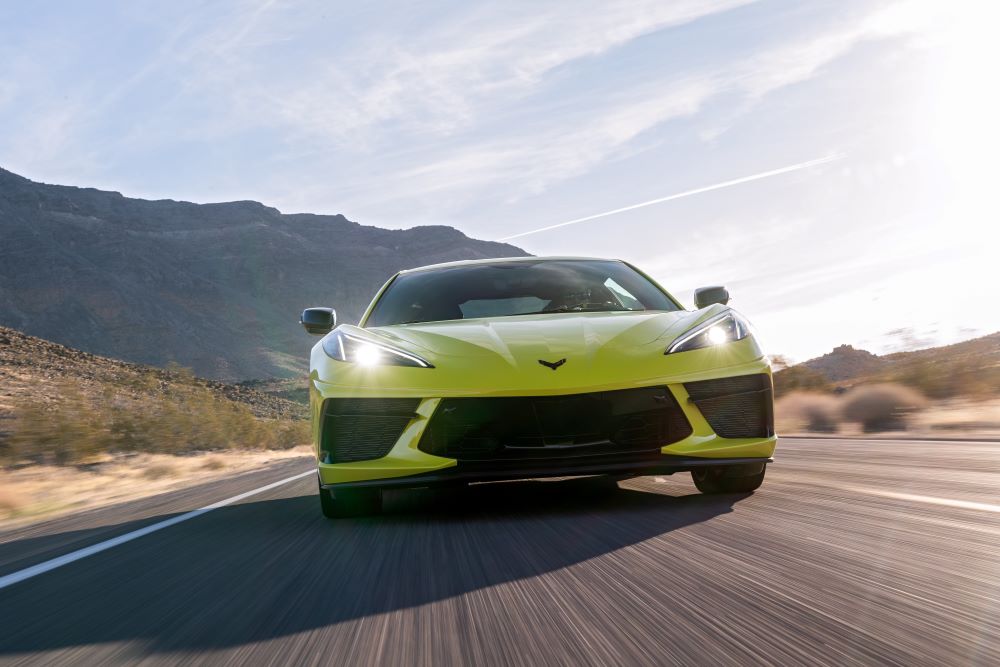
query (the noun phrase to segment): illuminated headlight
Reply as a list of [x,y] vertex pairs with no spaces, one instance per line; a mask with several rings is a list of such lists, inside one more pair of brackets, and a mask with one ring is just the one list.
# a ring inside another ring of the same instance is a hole
[[726,312],[699,325],[684,334],[671,344],[664,353],[666,354],[713,347],[743,339],[750,335],[750,325],[745,319],[733,311]]
[[434,368],[431,364],[417,356],[393,347],[343,333],[335,330],[322,341],[322,346],[327,355],[334,360],[356,364],[360,366],[369,367],[388,365],[427,368]]

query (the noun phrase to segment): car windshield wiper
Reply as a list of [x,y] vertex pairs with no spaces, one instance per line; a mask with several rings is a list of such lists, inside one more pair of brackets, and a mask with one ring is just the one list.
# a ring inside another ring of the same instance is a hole
[[628,308],[611,304],[582,303],[573,305],[563,305],[538,311],[540,313],[576,312],[631,312],[633,309]]

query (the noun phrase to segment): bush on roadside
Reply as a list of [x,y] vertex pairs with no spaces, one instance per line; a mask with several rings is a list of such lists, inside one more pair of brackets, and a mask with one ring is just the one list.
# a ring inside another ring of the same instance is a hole
[[906,430],[908,416],[915,411],[927,405],[927,400],[919,393],[907,387],[893,384],[872,384],[851,389],[843,398],[841,413],[844,420],[859,423],[865,432],[872,432]]
[[785,367],[775,372],[773,378],[775,396],[780,397],[797,392],[812,392],[819,393],[830,392],[832,388],[830,383],[824,375],[801,365]]
[[25,499],[8,489],[0,488],[0,518],[11,517],[15,516],[20,512],[27,503]]
[[156,480],[168,477],[172,477],[177,475],[177,469],[173,466],[165,464],[156,464],[145,469],[142,474],[145,479]]
[[220,398],[209,390],[198,386],[176,388],[158,395],[141,397],[112,387],[86,395],[71,383],[63,383],[47,403],[31,402],[15,405],[11,432],[5,442],[7,463],[27,461],[40,463],[73,464],[88,461],[103,453],[137,452],[178,454],[196,451],[234,449],[287,449],[309,441],[309,422],[297,420],[256,418],[247,406]]
[[797,430],[801,429],[812,432],[830,433],[838,431],[839,404],[836,398],[828,395],[802,392],[797,392],[785,396],[777,400],[775,404],[775,417],[780,429]]
[[985,398],[994,397],[1000,394],[1000,365],[985,363],[980,359],[972,357],[954,359],[910,361],[899,364],[886,379],[901,383],[911,387],[931,398],[951,398],[961,396],[976,398]]

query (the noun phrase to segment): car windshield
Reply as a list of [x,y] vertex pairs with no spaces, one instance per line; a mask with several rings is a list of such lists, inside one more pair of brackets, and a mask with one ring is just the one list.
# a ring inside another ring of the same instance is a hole
[[580,260],[541,260],[505,262],[448,267],[400,274],[385,290],[366,322],[366,326],[383,326],[449,320],[549,313],[570,313],[608,311],[679,310],[680,306],[653,283],[623,262]]

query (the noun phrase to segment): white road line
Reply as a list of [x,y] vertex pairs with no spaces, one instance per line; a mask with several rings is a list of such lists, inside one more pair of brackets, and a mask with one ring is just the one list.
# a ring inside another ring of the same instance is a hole
[[912,494],[875,490],[863,488],[852,487],[849,489],[859,492],[889,498],[966,509],[978,510],[992,512],[1000,512],[1000,505],[987,503]]
[[0,577],[0,589],[4,588],[79,560],[160,530],[194,518],[209,512],[232,504],[244,499],[281,486],[309,475],[316,475],[315,469],[304,472],[177,516],[162,521],[58,557],[7,575]]

